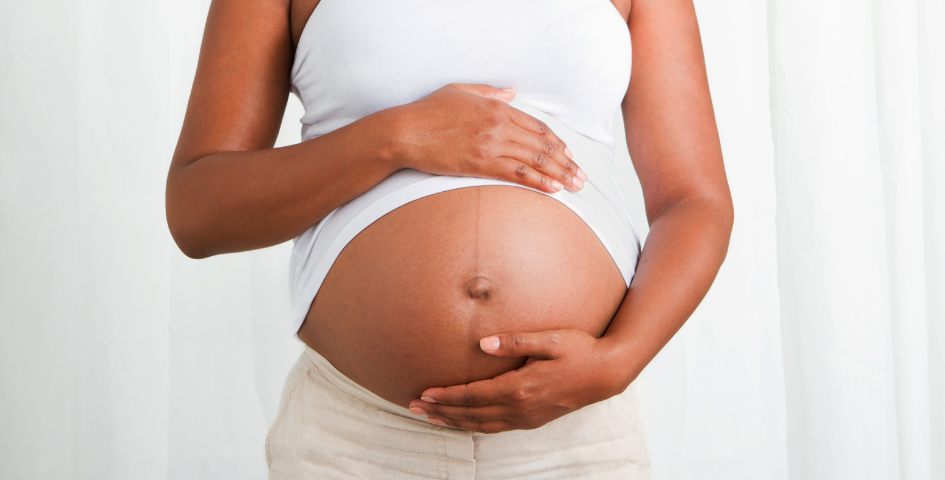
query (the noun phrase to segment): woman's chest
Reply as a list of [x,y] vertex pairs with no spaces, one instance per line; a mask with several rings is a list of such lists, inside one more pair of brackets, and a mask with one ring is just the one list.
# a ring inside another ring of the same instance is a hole
[[334,106],[324,112],[358,118],[382,109],[414,101],[449,83],[483,83],[502,88],[512,88],[553,114],[610,118],[626,91],[630,73],[630,42],[628,28],[610,0],[321,0],[301,35],[292,74],[293,87],[306,105],[327,101]]

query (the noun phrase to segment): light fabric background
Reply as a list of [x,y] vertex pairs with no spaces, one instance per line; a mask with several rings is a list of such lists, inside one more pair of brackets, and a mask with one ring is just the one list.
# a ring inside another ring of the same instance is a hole
[[[943,0],[697,0],[711,85],[737,217],[727,262],[703,305],[635,385],[645,399],[655,473],[658,480],[862,479],[945,480],[945,37]],[[280,387],[302,345],[277,333],[289,313],[287,279],[288,245],[194,262],[178,252],[167,231],[163,208],[164,181],[192,82],[208,1],[0,0],[0,479],[264,479],[263,441],[276,409]],[[638,225],[645,225],[641,196],[624,146],[618,146],[620,172]],[[298,142],[301,107],[291,99],[279,145]]]

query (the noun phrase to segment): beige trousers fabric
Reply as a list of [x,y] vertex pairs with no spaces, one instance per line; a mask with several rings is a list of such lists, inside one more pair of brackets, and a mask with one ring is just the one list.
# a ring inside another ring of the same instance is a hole
[[518,430],[489,435],[430,424],[422,417],[377,396],[345,376],[314,350],[307,347],[290,373],[283,390],[279,412],[266,440],[266,454],[270,480],[327,479],[412,479],[425,478],[448,479],[615,479],[648,480],[650,476],[648,452],[636,402],[631,391],[581,409],[534,430]]

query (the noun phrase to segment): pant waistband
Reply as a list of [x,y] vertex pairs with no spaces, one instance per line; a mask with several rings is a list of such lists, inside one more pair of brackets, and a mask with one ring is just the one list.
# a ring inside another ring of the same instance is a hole
[[325,378],[336,387],[348,394],[374,407],[386,412],[428,423],[426,416],[412,413],[408,409],[380,397],[352,380],[334,367],[329,361],[306,344],[305,349],[305,355]]

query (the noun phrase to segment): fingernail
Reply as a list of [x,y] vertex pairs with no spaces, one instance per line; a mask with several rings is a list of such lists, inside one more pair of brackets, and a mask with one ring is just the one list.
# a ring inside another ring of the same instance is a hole
[[513,89],[508,88],[504,88],[500,90],[503,90],[504,92],[511,93],[515,93],[517,92]]
[[447,424],[442,420],[438,418],[434,417],[430,417],[428,416],[427,418],[429,423],[442,426],[447,426]]
[[553,180],[552,183],[552,187],[557,191],[562,189],[563,187],[563,185],[562,184],[558,182]]
[[428,413],[422,409],[418,407],[410,407],[408,410],[412,413],[419,415],[425,415]]
[[421,400],[422,400],[429,403],[437,403],[437,401],[433,398],[425,396],[421,396]]
[[568,159],[573,159],[573,154],[567,146],[565,146],[564,153],[570,158]]
[[584,186],[584,182],[583,182],[579,179],[577,177],[573,177],[572,179],[572,183],[576,191],[582,190]]
[[578,168],[576,176],[583,182],[586,182],[588,178],[585,172],[580,168]]
[[500,343],[499,338],[495,336],[492,336],[481,339],[480,344],[483,351],[489,352],[493,352],[499,349],[499,345]]

